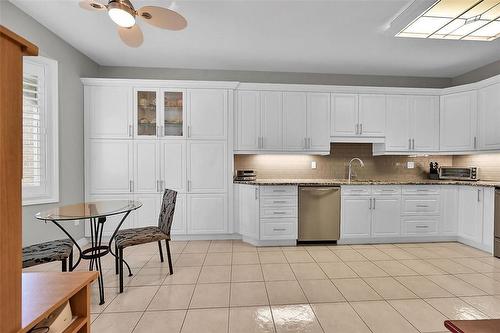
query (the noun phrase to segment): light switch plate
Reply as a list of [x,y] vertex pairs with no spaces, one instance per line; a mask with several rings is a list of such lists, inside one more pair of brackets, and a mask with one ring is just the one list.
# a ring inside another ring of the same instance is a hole
[[316,169],[317,168],[317,164],[316,161],[311,161],[311,169]]

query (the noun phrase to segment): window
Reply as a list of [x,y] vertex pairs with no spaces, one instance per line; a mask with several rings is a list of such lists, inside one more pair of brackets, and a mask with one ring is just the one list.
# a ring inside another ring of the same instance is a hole
[[59,201],[58,143],[58,86],[57,82],[58,74],[57,61],[42,57],[25,57],[23,67],[23,174],[22,185],[23,205],[50,203]]

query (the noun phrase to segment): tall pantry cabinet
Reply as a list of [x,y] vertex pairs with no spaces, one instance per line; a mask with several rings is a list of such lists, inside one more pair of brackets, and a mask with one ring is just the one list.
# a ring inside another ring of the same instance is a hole
[[[198,235],[229,234],[233,232],[228,220],[232,173],[232,160],[228,154],[232,152],[231,127],[234,83],[195,82],[99,79],[83,79],[85,87],[85,133],[86,197],[88,201],[114,199],[137,200],[142,202],[143,206],[127,219],[124,228],[157,225],[163,190],[167,188],[176,190],[178,194],[172,229],[173,235]],[[119,221],[119,216],[106,222],[105,233],[111,234]]]

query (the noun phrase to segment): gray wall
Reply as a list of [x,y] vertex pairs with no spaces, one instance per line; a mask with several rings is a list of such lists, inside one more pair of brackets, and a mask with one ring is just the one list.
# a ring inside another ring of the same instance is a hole
[[500,60],[484,66],[456,77],[452,79],[452,85],[454,86],[471,83],[479,81],[496,75],[500,74]]
[[[0,23],[25,38],[39,47],[41,56],[49,57],[58,61],[59,82],[59,154],[60,186],[60,202],[56,204],[23,206],[23,246],[47,240],[63,238],[63,234],[52,223],[46,224],[35,220],[33,216],[36,212],[47,209],[60,204],[67,204],[79,202],[84,200],[83,121],[83,87],[80,81],[80,77],[97,76],[99,67],[97,64],[72,47],[36,21],[9,2],[0,0]],[[84,229],[83,224],[75,226],[71,223],[70,230],[77,239],[84,237]]]
[[451,78],[405,77],[361,75],[326,74],[314,73],[296,73],[274,72],[243,71],[221,70],[171,69],[173,68],[151,68],[129,67],[113,67],[101,66],[99,72],[99,77],[114,78],[162,79],[196,80],[219,81],[228,81],[270,83],[299,84],[347,85],[366,86],[420,87],[437,88],[447,87],[451,85]]

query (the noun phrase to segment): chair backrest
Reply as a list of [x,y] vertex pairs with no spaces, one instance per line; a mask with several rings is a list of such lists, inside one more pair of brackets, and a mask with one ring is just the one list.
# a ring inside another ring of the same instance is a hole
[[170,235],[170,230],[172,225],[175,208],[177,193],[175,190],[165,189],[163,196],[162,204],[158,222],[158,226],[165,234]]

